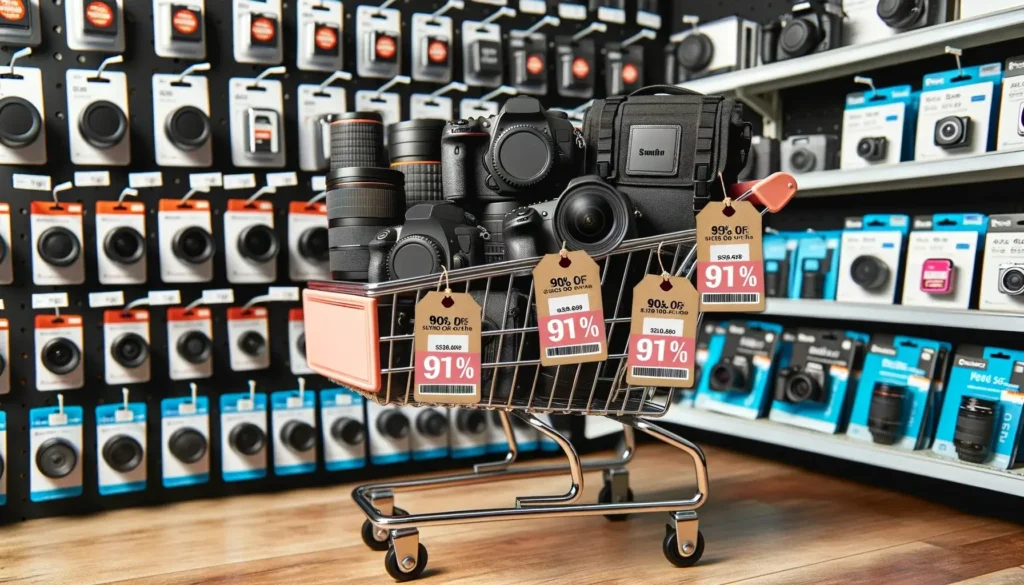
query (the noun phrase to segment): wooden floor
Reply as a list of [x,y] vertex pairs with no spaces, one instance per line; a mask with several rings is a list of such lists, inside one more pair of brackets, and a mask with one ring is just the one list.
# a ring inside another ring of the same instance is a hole
[[[679,570],[667,563],[661,551],[666,514],[648,515],[613,524],[600,517],[453,526],[422,530],[421,537],[431,557],[422,583],[467,584],[546,583],[635,583],[898,584],[1024,584],[1024,525],[969,515],[923,500],[720,449],[708,449],[712,494],[700,517],[708,547],[699,566]],[[383,568],[383,553],[368,551],[358,536],[361,519],[346,486],[188,503],[157,509],[127,510],[77,520],[49,519],[0,529],[0,583],[89,585],[98,583],[295,585],[391,582]],[[397,496],[397,504],[413,512],[507,504],[514,495],[564,492],[565,479],[548,478]],[[692,472],[674,467],[680,456],[661,446],[643,446],[630,470],[636,497],[687,495],[683,486],[692,484]],[[595,500],[601,476],[590,474],[584,499]]]

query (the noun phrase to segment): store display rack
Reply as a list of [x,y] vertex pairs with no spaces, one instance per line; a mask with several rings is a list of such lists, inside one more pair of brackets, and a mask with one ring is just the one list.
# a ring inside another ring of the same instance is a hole
[[894,305],[855,304],[832,301],[811,300],[768,299],[765,316],[799,317],[805,319],[834,320],[927,326],[936,327],[1024,333],[1024,315],[973,310],[953,310]]

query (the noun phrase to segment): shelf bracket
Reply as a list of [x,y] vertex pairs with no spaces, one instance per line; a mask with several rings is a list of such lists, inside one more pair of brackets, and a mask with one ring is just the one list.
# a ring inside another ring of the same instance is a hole
[[780,94],[776,91],[765,94],[751,94],[740,88],[735,91],[736,97],[747,105],[763,119],[763,126],[762,137],[777,139],[781,138],[782,114],[782,106]]

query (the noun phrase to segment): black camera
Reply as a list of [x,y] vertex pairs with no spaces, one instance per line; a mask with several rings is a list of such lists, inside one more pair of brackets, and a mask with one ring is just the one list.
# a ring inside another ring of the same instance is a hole
[[780,369],[777,375],[774,392],[774,400],[795,404],[813,403],[826,404],[828,399],[828,394],[826,390],[826,374],[823,366],[815,362],[809,362],[802,366],[794,366]]
[[738,182],[756,181],[766,178],[780,169],[780,144],[778,140],[759,136],[754,136],[751,141],[751,147],[747,157],[747,161],[737,178]]
[[761,54],[763,62],[767,64],[825,51],[842,45],[842,27],[844,14],[840,0],[796,0],[792,5],[790,12],[762,26]]
[[886,160],[887,154],[888,139],[885,137],[864,137],[859,140],[856,147],[857,155],[869,162],[878,162]]
[[968,116],[948,116],[937,121],[935,126],[934,139],[934,144],[945,149],[963,148],[971,146],[971,118]]
[[442,266],[449,270],[453,270],[480,265],[483,259],[483,241],[489,236],[477,223],[474,217],[452,203],[444,202],[431,202],[417,205],[407,210],[405,222],[401,228],[388,228],[381,231],[369,245],[368,281],[374,283],[417,277],[441,272]]
[[757,65],[757,45],[759,33],[759,27],[757,23],[735,16],[730,16],[711,22],[695,25],[693,29],[672,36],[671,43],[665,49],[666,80],[676,83],[702,78],[717,74],[751,68]]
[[866,290],[871,291],[879,291],[885,288],[889,281],[891,272],[890,268],[886,263],[874,256],[870,255],[862,255],[854,259],[850,266],[850,276],[854,283]]
[[630,200],[598,177],[592,175],[574,179],[559,199],[517,209],[506,215],[502,231],[505,245],[505,260],[514,260],[537,257],[560,250],[563,241],[569,250],[586,250],[592,257],[613,251],[622,241],[636,234],[635,222],[636,212]]
[[959,408],[953,440],[954,447],[958,456],[961,460],[973,463],[982,463],[988,458],[994,429],[997,404],[995,401],[969,396],[962,396]]
[[751,362],[747,356],[734,355],[736,356],[725,356],[709,370],[709,388],[714,391],[723,392],[749,393],[752,389]]
[[570,181],[579,175],[583,162],[583,141],[564,112],[545,109],[535,97],[517,96],[508,100],[497,116],[450,121],[443,130],[441,159],[443,192],[448,200],[492,202],[514,197],[526,203],[552,197],[562,192]]

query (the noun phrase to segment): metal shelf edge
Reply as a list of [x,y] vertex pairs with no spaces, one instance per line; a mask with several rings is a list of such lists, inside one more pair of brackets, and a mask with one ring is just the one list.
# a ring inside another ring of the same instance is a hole
[[864,321],[898,324],[923,325],[952,328],[1015,332],[1024,332],[1024,314],[989,312],[974,310],[949,310],[899,305],[881,305],[845,303],[833,301],[777,299],[768,299],[765,315],[800,317],[815,319]]

